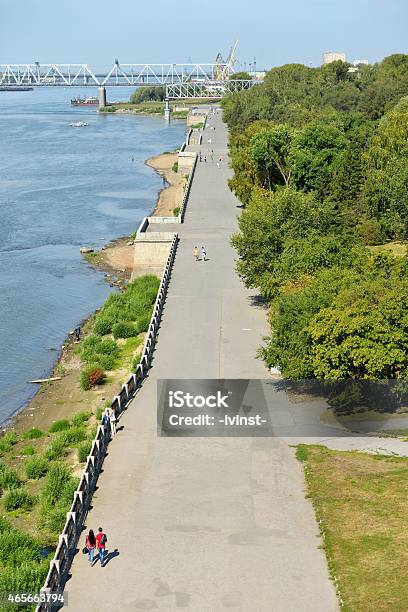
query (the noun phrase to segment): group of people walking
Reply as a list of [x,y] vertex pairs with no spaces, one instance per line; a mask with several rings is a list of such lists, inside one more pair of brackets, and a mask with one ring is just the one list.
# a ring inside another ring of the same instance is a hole
[[[198,246],[195,246],[194,249],[194,256],[196,261],[200,261],[200,251],[198,248]],[[204,246],[201,246],[201,259],[202,261],[206,261],[207,254]]]
[[102,568],[103,567],[106,559],[106,551],[107,537],[102,528],[103,527],[98,527],[98,532],[95,536],[93,529],[90,529],[86,537],[85,548],[84,546],[83,552],[88,555],[89,563],[90,561],[91,567],[97,560],[97,555],[98,557]]

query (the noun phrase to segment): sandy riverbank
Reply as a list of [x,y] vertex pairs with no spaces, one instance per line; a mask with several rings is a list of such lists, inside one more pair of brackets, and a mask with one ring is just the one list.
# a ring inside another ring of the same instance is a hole
[[[127,369],[116,370],[109,375],[109,383],[86,392],[79,388],[79,375],[83,365],[77,353],[77,344],[68,337],[50,376],[61,376],[61,380],[40,385],[37,393],[19,413],[11,419],[9,426],[18,433],[35,426],[46,431],[55,420],[72,417],[79,410],[89,410],[93,411],[111,399],[127,376],[130,370],[131,358]],[[99,251],[85,256],[89,264],[105,273],[105,279],[113,287],[122,287],[124,283],[130,279],[133,268],[134,249],[132,236],[113,240]],[[173,171],[172,167],[177,158],[177,153],[172,154],[162,154],[149,159],[145,162],[165,179],[166,185],[160,192],[152,215],[172,216],[172,210],[181,204],[183,193],[183,178]],[[89,321],[82,324],[83,336],[85,336],[90,325]]]
[[167,185],[160,191],[153,214],[156,216],[172,216],[175,208],[180,207],[183,198],[185,177],[173,171],[173,167],[178,159],[177,153],[165,153],[151,158],[146,161],[147,165],[155,170],[164,180]]

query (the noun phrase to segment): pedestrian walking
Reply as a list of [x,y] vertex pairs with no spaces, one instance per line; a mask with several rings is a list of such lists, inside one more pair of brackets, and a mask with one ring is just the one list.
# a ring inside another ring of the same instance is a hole
[[194,249],[194,256],[196,261],[200,260],[199,259],[199,250],[197,246],[195,246]]
[[106,407],[103,412],[102,415],[102,422],[104,426],[109,426],[109,409],[110,408]]
[[92,566],[94,558],[94,554],[96,545],[96,540],[94,532],[91,528],[86,537],[86,541],[85,545],[88,551],[88,555],[89,561],[91,565]]
[[221,162],[217,161],[217,168],[220,168],[220,163]]
[[204,155],[204,161],[206,164],[207,159],[206,155],[205,157]]
[[206,251],[204,246],[202,246],[201,249],[202,261],[206,261]]
[[202,159],[202,155],[200,150],[199,155],[199,160],[201,163]]
[[112,438],[116,433],[116,415],[114,409],[110,408],[109,417],[110,427]]
[[98,529],[98,533],[96,536],[96,547],[98,550],[99,555],[99,559],[101,563],[101,567],[103,567],[106,554],[106,549],[107,537],[102,528],[103,527],[99,527]]

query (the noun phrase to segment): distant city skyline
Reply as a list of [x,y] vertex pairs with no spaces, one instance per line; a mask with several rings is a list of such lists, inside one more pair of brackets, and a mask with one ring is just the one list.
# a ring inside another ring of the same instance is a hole
[[255,57],[257,70],[292,62],[321,66],[323,51],[345,52],[348,62],[363,57],[373,63],[392,53],[408,53],[408,3],[404,0],[289,0],[285,3],[274,0],[253,0],[249,3],[245,0],[204,0],[195,7],[191,2],[180,0],[172,5],[164,0],[138,5],[130,0],[118,0],[114,3],[103,0],[72,1],[68,4],[51,0],[26,0],[22,5],[11,0],[3,0],[0,27],[0,63],[56,62],[87,63],[94,66],[108,66],[117,58],[123,63],[156,62],[213,62],[219,50],[225,57],[235,40],[239,39],[237,69],[249,68]]

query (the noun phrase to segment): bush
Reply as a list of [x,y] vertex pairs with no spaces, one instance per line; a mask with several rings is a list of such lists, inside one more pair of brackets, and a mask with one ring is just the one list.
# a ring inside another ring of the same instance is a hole
[[6,432],[0,439],[0,454],[2,454],[11,451],[12,447],[17,441],[17,437],[15,433],[16,432]]
[[114,357],[110,355],[98,355],[100,356],[95,356],[95,363],[103,370],[112,370],[116,368],[118,360]]
[[64,443],[65,446],[69,446],[85,440],[87,436],[86,431],[84,427],[77,427],[66,431],[59,434],[58,439],[59,440]]
[[142,317],[139,318],[136,325],[137,333],[145,332],[148,330],[151,318],[151,314],[147,314]]
[[34,455],[36,451],[35,450],[32,446],[26,446],[21,450],[21,454],[26,456],[33,455]]
[[17,472],[13,469],[9,468],[2,462],[0,462],[0,488],[4,489],[18,488],[21,484],[21,480]]
[[103,407],[98,407],[95,413],[96,419],[98,422],[98,423],[102,420],[102,416],[104,409]]
[[24,440],[29,440],[36,439],[40,438],[44,436],[44,432],[37,428],[31,428],[22,434],[21,438]]
[[0,562],[2,566],[2,570],[0,573],[0,580],[2,579],[5,566],[9,566],[15,568],[28,561],[40,561],[42,545],[27,533],[25,533],[13,527],[6,519],[2,519],[2,527],[0,531]]
[[83,390],[90,390],[93,386],[103,384],[105,380],[105,373],[103,369],[97,365],[89,365],[81,371],[80,378],[80,385]]
[[83,349],[81,352],[81,359],[87,363],[100,366],[102,369],[107,370],[113,369],[116,365],[116,361],[119,356],[120,352],[119,348],[114,340],[107,338],[103,339],[102,337],[93,335],[88,338],[89,342],[85,341],[83,345]]
[[56,506],[43,503],[40,508],[41,524],[42,527],[47,529],[55,534],[60,534],[64,527],[66,520],[67,511],[68,511],[66,506],[58,505]]
[[54,461],[67,454],[67,445],[64,439],[60,437],[61,434],[57,437],[45,448],[43,456],[49,461]]
[[133,324],[129,322],[122,321],[117,323],[113,326],[112,331],[114,338],[127,338],[131,337],[136,336],[138,332]]
[[45,457],[41,456],[37,456],[31,458],[26,461],[25,466],[25,471],[28,479],[39,479],[45,476],[49,468],[49,462]]
[[172,166],[172,168],[173,172],[177,173],[178,171],[178,161],[176,161]]
[[41,494],[43,501],[51,505],[54,504],[63,496],[64,488],[71,479],[70,472],[67,466],[60,462],[55,462],[50,467],[46,477],[46,481]]
[[175,207],[173,210],[173,214],[176,218],[180,213],[180,207]]
[[148,101],[164,101],[166,96],[166,86],[145,86],[137,89],[130,95],[130,102],[133,104],[139,104]]
[[29,510],[34,503],[35,499],[22,487],[20,488],[12,488],[7,490],[3,497],[3,501],[5,509],[8,512],[19,509]]
[[[44,583],[49,567],[49,560],[43,560],[39,562],[35,561],[24,561],[13,566],[4,566],[0,575],[0,592],[14,592],[39,593]],[[9,607],[4,606],[3,610],[15,610],[15,606]],[[23,610],[28,608],[19,608]]]
[[[112,293],[107,299],[104,304],[104,309],[105,309],[110,306],[116,306],[121,307],[125,305],[126,303],[126,298],[124,293]],[[130,237],[133,241],[136,237],[136,231],[135,234],[135,235]]]
[[70,425],[70,422],[66,419],[60,419],[62,420],[55,421],[50,427],[48,431],[52,433],[63,431],[69,429]]
[[77,451],[77,457],[79,462],[81,463],[85,462],[91,450],[92,445],[92,441],[88,440],[83,442],[78,446]]
[[88,421],[92,414],[93,413],[89,412],[82,411],[77,413],[72,417],[71,421],[72,425],[77,427],[82,425]]
[[111,328],[115,321],[110,317],[104,314],[101,314],[97,316],[94,326],[94,330],[95,334],[99,334],[102,336],[107,334],[111,332]]

